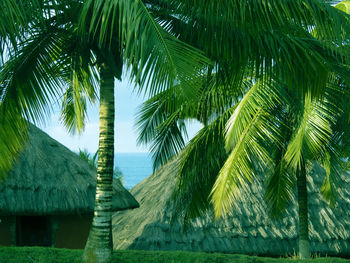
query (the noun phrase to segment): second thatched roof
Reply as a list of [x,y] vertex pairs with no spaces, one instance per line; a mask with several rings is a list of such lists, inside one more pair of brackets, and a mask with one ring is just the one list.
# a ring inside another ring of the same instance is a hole
[[[32,215],[55,214],[93,214],[96,186],[96,170],[90,166],[77,155],[61,144],[33,125],[29,124],[28,131],[29,141],[20,155],[13,168],[9,173],[5,181],[0,182],[0,215]],[[130,193],[116,180],[113,184],[114,195],[113,198],[113,207],[114,211],[129,209],[138,207],[138,203]]]
[[[182,225],[177,221],[170,225],[170,220],[174,212],[170,199],[176,180],[173,172],[175,165],[170,163],[159,170],[131,189],[131,192],[140,203],[140,209],[119,212],[115,214],[113,221],[113,236],[116,249],[167,250],[181,250],[214,252],[237,253],[264,255],[281,255],[294,254],[297,250],[297,236],[298,222],[296,200],[293,201],[281,220],[275,222],[269,218],[264,200],[264,179],[258,179],[245,194],[232,214],[215,222],[211,213],[192,221],[188,230],[184,232]],[[350,256],[350,178],[347,173],[343,175],[339,199],[334,208],[330,208],[321,196],[319,190],[325,175],[324,169],[316,165],[308,177],[309,205],[311,252],[330,255],[332,254]]]

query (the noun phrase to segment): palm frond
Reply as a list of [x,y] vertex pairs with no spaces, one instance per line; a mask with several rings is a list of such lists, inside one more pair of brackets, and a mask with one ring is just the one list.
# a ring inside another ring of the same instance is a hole
[[266,147],[267,142],[280,142],[280,136],[277,128],[279,121],[274,116],[269,113],[270,109],[283,99],[277,89],[264,85],[262,85],[258,82],[247,92],[238,105],[227,123],[226,132],[226,148],[229,153],[228,157],[220,171],[212,190],[211,196],[214,207],[216,217],[220,217],[230,211],[235,202],[241,194],[241,189],[246,187],[247,183],[251,182],[254,172],[255,166],[266,167],[271,161],[270,153]]
[[[277,1],[270,0],[266,1],[259,0],[249,1],[231,1],[227,0],[218,2],[212,2],[209,4],[205,1],[199,1],[189,0],[181,1],[180,5],[176,0],[168,0],[169,6],[178,8],[180,14],[187,14],[187,17],[193,17],[200,21],[199,18],[206,19],[208,24],[207,30],[213,29],[214,25],[223,25],[228,21],[237,27],[248,28],[254,32],[260,29],[268,30],[285,27],[288,22],[292,22],[297,25],[307,30],[312,30],[312,27],[318,27],[323,36],[329,39],[338,39],[344,32],[342,26],[347,24],[344,22],[349,22],[349,17],[339,14],[338,10],[323,1],[317,0],[299,0],[293,1],[289,0]],[[216,29],[225,30],[222,26]]]
[[210,193],[219,171],[227,157],[225,146],[224,136],[225,124],[235,108],[231,108],[208,125],[203,127],[194,138],[192,138],[177,158],[178,166],[177,170],[178,180],[173,195],[173,200],[175,204],[176,215],[182,215],[185,220],[197,217],[203,214],[210,206]]
[[281,111],[279,112],[280,126],[280,134],[281,136],[280,143],[275,145],[271,150],[272,162],[267,168],[265,172],[269,175],[267,179],[265,194],[265,199],[269,209],[269,213],[272,218],[280,218],[284,211],[288,202],[292,199],[294,192],[294,187],[296,179],[294,170],[289,169],[284,159],[284,157],[287,147],[292,135],[293,128],[293,114],[291,111],[291,107],[287,107],[287,110]]
[[[2,60],[0,66],[0,119],[1,125],[0,129],[1,175],[5,175],[17,157],[26,140],[27,119],[34,122],[43,121],[52,106],[53,100],[61,94],[64,87],[63,74],[67,58],[64,50],[72,32],[65,29],[67,22],[57,26],[55,15],[61,14],[61,10],[56,10],[57,1],[39,0],[17,1],[5,0],[0,2],[0,10],[2,14],[0,24],[0,48]],[[64,0],[60,5],[65,6]]]
[[330,79],[327,88],[325,98],[327,101],[327,107],[333,109],[334,115],[330,122],[332,134],[325,148],[325,152],[321,154],[320,163],[326,172],[326,176],[320,190],[326,201],[332,206],[334,206],[339,195],[337,191],[340,181],[339,179],[341,174],[345,172],[350,172],[347,163],[349,155],[350,137],[350,125],[348,121],[349,107],[348,102],[350,94],[343,80],[335,76]]
[[185,138],[187,135],[186,127],[184,121],[184,114],[182,111],[182,107],[179,107],[180,103],[176,103],[180,99],[174,94],[172,88],[159,94],[151,98],[141,105],[137,115],[137,121],[136,126],[139,134],[138,139],[138,144],[151,145],[151,149],[153,162],[153,169],[156,169],[167,162],[185,146]]
[[136,126],[139,134],[137,143],[146,145],[150,143],[153,160],[153,168],[155,169],[164,164],[183,149],[185,145],[185,140],[187,137],[187,132],[185,120],[196,116],[198,100],[186,98],[179,86],[172,87],[172,88],[162,92],[151,98],[141,105],[138,111]]
[[308,92],[305,97],[304,110],[293,136],[289,144],[284,158],[290,167],[297,169],[300,165],[303,156],[318,156],[323,151],[329,140],[331,133],[329,118],[327,118],[330,114],[327,108],[320,102],[316,100],[312,100],[311,96]]
[[153,140],[150,151],[152,152],[153,164],[153,169],[155,170],[159,167],[164,164],[183,149],[185,146],[185,140],[187,137],[187,133],[185,124],[183,120],[179,119],[178,115],[176,112],[166,119],[162,124],[157,127],[157,132],[155,137]]
[[[175,86],[147,100],[138,110],[136,127],[139,133],[138,144],[150,144],[153,155],[154,169],[162,165],[183,149],[185,145],[185,137],[187,137],[186,128],[186,120],[196,119],[204,125],[207,125],[220,116],[233,106],[246,91],[251,83],[250,79],[245,79],[240,87],[220,85],[216,82],[204,80],[200,92],[196,98],[188,98],[183,93],[181,87]],[[215,74],[210,75],[215,79]]]
[[264,165],[271,161],[269,155],[269,151],[259,142],[271,139],[276,136],[271,132],[270,121],[274,118],[262,109],[259,109],[251,118],[249,124],[242,131],[238,141],[230,153],[225,163],[222,167],[212,190],[211,196],[215,211],[215,215],[217,218],[225,214],[231,210],[236,201],[241,195],[241,189],[246,187],[248,183],[250,183],[253,177],[254,166],[258,164],[254,161],[259,160]]
[[0,125],[0,180],[3,180],[7,175],[9,170],[11,170],[14,163],[21,152],[25,143],[27,139],[27,124],[14,108],[14,110],[5,112],[1,112]]
[[336,8],[348,14],[350,14],[350,1],[338,1],[336,2],[340,2],[335,5]]
[[164,91],[154,96],[149,99],[139,107],[138,112],[136,118],[137,119],[136,126],[139,133],[138,140],[138,144],[148,144],[156,137],[157,129],[167,118],[171,114],[178,111],[185,101],[181,97],[181,93],[177,93],[176,86],[174,88]]
[[66,47],[67,56],[71,61],[66,61],[67,67],[66,72],[63,72],[62,76],[64,80],[68,85],[68,87],[64,94],[61,107],[61,120],[69,131],[74,134],[77,130],[79,134],[84,130],[87,113],[87,103],[94,103],[97,97],[98,81],[98,70],[94,64],[94,57],[88,47],[79,45],[79,41],[73,42],[75,45]]
[[59,95],[62,91],[63,84],[60,73],[62,68],[60,55],[61,55],[62,45],[65,41],[66,36],[64,31],[57,31],[53,29],[48,31],[38,33],[22,43],[20,48],[15,56],[11,57],[3,66],[0,73],[0,107],[6,111],[11,108],[16,108],[20,114],[28,120],[34,121],[43,120],[45,115],[50,109],[52,99]]
[[44,14],[43,5],[46,0],[33,0],[23,1],[5,0],[0,2],[0,13],[2,14],[0,18],[0,52],[2,60],[4,60],[7,50],[17,47],[18,40],[23,38],[27,34],[31,31],[30,29],[33,23],[39,23],[44,24],[43,18]]
[[340,174],[342,170],[340,164],[340,160],[337,156],[337,152],[332,151],[331,153],[327,152],[324,158],[322,165],[326,172],[326,175],[320,190],[325,200],[332,206],[334,206],[336,201],[337,193],[337,187],[339,186],[339,182]]
[[266,85],[262,82],[258,81],[249,89],[239,103],[238,103],[236,108],[229,120],[227,124],[226,133],[226,148],[231,151],[239,141],[241,135],[248,125],[250,125],[251,121],[259,110],[263,108],[267,109],[273,107],[277,104],[282,103],[285,99],[283,94],[279,88],[281,87],[275,82],[275,86],[270,85]]
[[[87,1],[84,7],[81,19],[81,24],[84,24],[87,20],[91,18],[91,22],[89,27],[89,31],[92,36],[98,39],[101,46],[106,46],[111,49],[116,48],[123,49],[124,58],[128,67],[130,67],[132,80],[143,88],[148,90],[152,95],[173,86],[179,84],[187,94],[192,95],[196,93],[197,83],[193,83],[197,76],[202,74],[202,70],[209,62],[207,58],[203,56],[200,51],[180,41],[161,27],[154,19],[142,1],[126,1],[101,0],[99,1]],[[112,38],[119,35],[119,39]]]
[[[342,43],[349,37],[340,37],[339,30],[348,33],[349,17],[342,15],[334,8],[318,1],[262,1],[258,0],[250,2],[242,1],[223,1],[209,4],[205,1],[182,1],[179,5],[178,1],[169,0],[165,4],[158,1],[149,1],[156,6],[154,14],[160,13],[157,18],[175,35],[201,49],[215,62],[217,72],[232,83],[239,82],[245,75],[244,69],[250,68],[249,75],[260,78],[262,74],[270,73],[273,69],[278,74],[277,78],[281,79],[291,87],[295,87],[300,90],[310,90],[319,94],[324,86],[330,66],[327,61],[331,58],[340,61],[330,44],[336,38]],[[310,33],[315,27],[319,28],[323,37],[328,36],[327,40],[315,39]],[[166,15],[167,8],[171,9],[170,15]],[[269,82],[269,77],[264,79]]]
[[[60,121],[62,121],[70,133],[74,134],[77,130],[79,134],[84,130],[86,117],[87,113],[87,102],[83,92],[85,92],[79,86],[75,85],[75,87],[69,87],[65,92],[62,100]],[[77,81],[74,76],[72,81]]]
[[295,175],[294,170],[290,170],[284,160],[282,159],[279,163],[278,162],[268,178],[266,186],[265,199],[268,205],[269,209],[269,213],[272,218],[280,218],[285,210],[287,203],[293,198],[294,192],[294,188],[296,179]]

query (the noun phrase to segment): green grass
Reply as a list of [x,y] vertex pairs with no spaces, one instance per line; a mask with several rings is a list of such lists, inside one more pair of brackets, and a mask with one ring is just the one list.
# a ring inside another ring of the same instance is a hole
[[[114,258],[113,262],[128,263],[178,263],[226,263],[230,262],[255,263],[271,262],[280,263],[296,262],[331,263],[337,263],[350,262],[350,260],[335,258],[318,258],[304,261],[291,259],[279,258],[271,258],[232,254],[212,253],[187,252],[179,251],[165,252],[167,251],[134,251],[129,250],[125,251],[115,251],[113,257]],[[31,247],[0,247],[0,263],[82,263],[82,250],[59,249],[53,248]]]

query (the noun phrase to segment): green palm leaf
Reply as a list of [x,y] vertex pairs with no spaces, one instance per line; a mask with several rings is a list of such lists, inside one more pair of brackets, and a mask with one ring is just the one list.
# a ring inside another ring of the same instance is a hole
[[[124,0],[120,1],[104,0],[106,1],[87,1],[84,7],[81,19],[81,25],[91,17],[91,22],[89,26],[89,30],[92,37],[97,37],[100,43],[107,43],[108,48],[124,48],[124,56],[127,66],[131,68],[131,76],[132,80],[149,90],[152,95],[173,86],[179,84],[187,94],[191,95],[196,94],[197,87],[197,83],[193,82],[209,61],[196,49],[180,41],[162,28],[162,26],[155,21],[145,5],[142,1],[128,1]],[[117,39],[113,36],[120,36]]]
[[4,62],[6,54],[9,49],[16,48],[19,39],[25,38],[25,32],[28,33],[31,23],[39,23],[44,24],[42,19],[43,13],[43,8],[42,10],[43,3],[48,1],[40,0],[17,1],[9,0],[4,0],[0,2],[0,13],[2,14],[0,18],[0,47],[1,57]]
[[[319,94],[325,84],[326,79],[319,76],[326,76],[331,66],[324,62],[332,55],[339,61],[333,50],[329,48],[329,41],[343,43],[347,38],[344,34],[349,32],[349,17],[327,4],[317,1],[249,1],[222,1],[209,4],[205,1],[190,1],[179,2],[175,1],[167,1],[172,11],[167,17],[164,10],[158,17],[175,35],[204,50],[206,54],[217,63],[216,68],[218,75],[234,83],[240,80],[248,73],[242,70],[250,67],[249,75],[259,78],[261,74],[270,73],[273,69],[283,81],[300,90],[307,90],[312,89],[314,93]],[[315,27],[320,28],[319,37],[328,41],[313,38],[310,33]],[[187,22],[181,24],[180,19]],[[160,3],[157,8],[163,8]]]
[[301,118],[293,136],[288,146],[287,150],[285,154],[285,159],[288,164],[295,169],[300,168],[300,163],[304,155],[308,156],[315,156],[319,155],[321,151],[323,151],[325,146],[330,138],[331,131],[330,127],[329,118],[327,118],[330,114],[327,108],[319,102],[311,99],[311,94],[306,94],[305,99],[303,114]]
[[336,8],[348,14],[350,14],[350,1],[343,1],[335,5]]
[[54,97],[59,95],[62,91],[63,84],[60,77],[61,69],[61,65],[56,61],[60,61],[58,57],[62,49],[62,44],[65,38],[65,32],[58,32],[54,30],[39,33],[34,35],[22,44],[15,56],[6,62],[1,69],[0,76],[0,90],[1,106],[6,111],[11,109],[11,107],[16,108],[27,120],[43,120],[51,106],[51,102]]
[[212,190],[212,201],[214,205],[215,215],[217,217],[229,212],[235,202],[240,196],[240,189],[246,187],[247,183],[251,182],[253,174],[251,172],[255,164],[254,160],[260,160],[265,164],[270,162],[269,153],[259,142],[269,138],[273,134],[269,134],[269,126],[265,124],[273,117],[260,109],[252,117],[249,125],[246,126],[239,138],[239,140],[229,155],[225,163],[221,169],[217,179]]
[[[346,25],[349,21],[349,17],[343,14],[340,14],[338,10],[323,1],[315,0],[297,0],[293,1],[289,0],[275,1],[271,0],[265,1],[260,0],[248,1],[224,1],[207,3],[206,1],[183,0],[180,5],[176,0],[168,0],[168,2],[178,9],[180,14],[187,14],[187,17],[205,20],[210,27],[206,30],[215,30],[214,25],[223,25],[227,22],[242,28],[248,28],[254,32],[264,29],[270,30],[276,28],[284,28],[288,21],[303,27],[307,30],[312,30],[311,26],[317,27],[321,29],[320,31],[325,38],[338,39],[342,37],[345,30],[341,25]],[[218,27],[215,29],[225,30],[225,27]],[[215,17],[208,14],[217,14]]]
[[[239,87],[221,85],[213,81],[204,81],[197,97],[189,99],[183,92],[180,86],[175,86],[147,100],[138,111],[136,127],[139,133],[138,144],[150,144],[153,155],[153,161],[154,169],[164,164],[185,147],[185,140],[187,136],[186,127],[186,123],[192,119],[196,119],[204,125],[207,125],[227,111],[247,89],[251,83],[250,79],[245,79]],[[215,79],[215,73],[208,79]]]
[[294,194],[294,188],[296,180],[295,173],[293,170],[289,169],[284,157],[288,144],[291,140],[293,125],[294,116],[292,107],[287,107],[287,110],[276,112],[279,116],[280,122],[280,132],[281,138],[279,143],[274,146],[275,150],[271,150],[272,161],[271,165],[268,166],[265,172],[269,175],[267,179],[265,199],[268,206],[270,215],[274,218],[280,218],[285,210],[287,204],[292,198]]
[[156,170],[160,166],[168,161],[172,157],[179,153],[181,149],[183,149],[185,145],[185,140],[187,137],[187,133],[185,124],[183,120],[179,119],[179,115],[175,113],[166,119],[162,124],[157,127],[157,133],[151,146],[151,150],[154,164],[153,169]]
[[87,113],[87,104],[95,102],[97,97],[98,81],[99,78],[97,66],[95,64],[95,59],[88,46],[84,46],[78,41],[73,40],[69,43],[74,43],[72,46],[67,43],[66,48],[64,51],[69,59],[66,63],[67,67],[62,73],[62,79],[69,85],[63,96],[61,108],[61,120],[69,131],[74,134],[77,130],[80,134],[84,130]]
[[26,127],[27,123],[23,119],[16,111],[9,112],[7,111],[4,115],[4,111],[0,111],[1,114],[0,125],[0,180],[6,178],[8,172],[12,167],[16,159],[20,154],[23,147],[24,143],[27,138]]
[[[271,163],[270,153],[266,148],[269,142],[280,142],[280,137],[278,129],[279,120],[269,113],[272,108],[277,104],[283,102],[283,97],[277,89],[257,82],[245,95],[238,104],[235,110],[227,123],[226,134],[226,148],[229,153],[228,157],[219,174],[212,190],[212,200],[214,207],[216,218],[229,211],[234,203],[240,196],[240,192],[252,179],[254,169],[255,165],[266,167]],[[260,165],[256,162],[260,162]]]
[[214,183],[219,172],[227,157],[225,146],[224,135],[225,125],[234,108],[228,110],[208,125],[203,127],[194,138],[193,137],[177,158],[178,166],[176,173],[178,177],[177,183],[173,195],[174,205],[178,215],[183,215],[185,221],[188,219],[198,217],[210,207],[210,194]]

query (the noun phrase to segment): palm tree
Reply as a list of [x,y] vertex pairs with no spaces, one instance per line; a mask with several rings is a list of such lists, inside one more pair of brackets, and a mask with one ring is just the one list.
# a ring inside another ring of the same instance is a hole
[[[228,210],[233,199],[237,198],[240,187],[252,178],[250,166],[254,168],[250,154],[263,161],[262,166],[267,166],[271,162],[270,157],[272,146],[265,141],[278,141],[273,163],[275,167],[270,168],[272,172],[267,185],[266,198],[271,207],[272,216],[280,215],[291,196],[295,177],[297,182],[299,214],[299,251],[301,259],[310,257],[308,221],[307,184],[307,167],[313,159],[322,162],[327,174],[321,190],[325,198],[333,204],[335,200],[334,196],[336,192],[337,180],[340,170],[345,168],[341,154],[346,144],[346,135],[349,129],[349,123],[344,120],[344,110],[348,107],[339,107],[339,105],[347,105],[346,101],[342,100],[342,96],[346,97],[348,86],[333,75],[331,75],[325,88],[323,98],[319,99],[312,98],[311,93],[306,93],[302,98],[301,111],[294,106],[298,105],[298,94],[289,94],[289,97],[294,97],[292,103],[284,104],[289,106],[285,111],[286,116],[275,118],[277,114],[269,115],[263,122],[263,126],[256,130],[256,135],[249,135],[253,129],[250,125],[255,122],[255,118],[250,117],[254,108],[258,119],[260,114],[265,115],[260,109],[264,107],[263,96],[258,96],[259,99],[247,97],[246,113],[244,109],[244,102],[241,109],[236,109],[227,124],[226,147],[232,151],[221,169],[212,191],[212,198],[217,215]],[[272,120],[277,123],[282,122],[280,132],[276,132],[278,129],[275,124],[270,124]],[[247,140],[243,139],[242,135],[247,136]],[[285,127],[296,127],[289,129]],[[240,147],[244,142],[244,146]]]
[[[159,111],[157,107],[162,108],[167,101],[161,96],[151,99],[144,104],[139,116],[140,140],[144,142],[152,142],[156,158],[163,152],[172,151],[174,147],[169,142],[183,142],[181,131],[175,127],[198,113],[198,102],[206,98],[203,104],[212,106],[206,108],[212,115],[211,121],[184,147],[179,147],[181,151],[178,157],[178,181],[173,200],[179,213],[183,213],[185,219],[199,216],[213,205],[217,217],[231,210],[235,200],[239,199],[241,191],[257,176],[268,174],[266,192],[266,200],[270,208],[271,217],[281,216],[288,201],[292,198],[295,182],[297,182],[299,210],[299,251],[302,258],[309,257],[308,216],[306,182],[307,172],[315,159],[325,168],[327,175],[321,188],[321,192],[330,205],[334,205],[339,174],[342,169],[346,169],[343,163],[349,156],[346,150],[349,145],[349,124],[347,118],[348,87],[341,80],[337,79],[327,85],[323,100],[313,99],[307,95],[303,101],[300,96],[277,84],[270,86],[263,85],[258,82],[247,90],[250,81],[246,80],[246,84],[241,91],[245,93],[236,104],[220,91],[220,87],[215,87],[215,93],[207,90],[197,102],[192,103],[187,101],[170,112]],[[160,144],[160,134],[167,134],[168,138],[164,144]],[[164,129],[163,123],[171,124]],[[222,108],[223,113],[218,113],[218,108]],[[179,118],[173,123],[174,116]],[[218,107],[213,105],[223,105]],[[160,162],[159,158],[155,161]]]
[[80,148],[78,153],[77,153],[80,158],[88,163],[90,166],[95,168],[96,170],[97,168],[97,163],[98,151],[96,151],[96,153],[92,155],[89,153],[87,149],[86,149],[81,150]]
[[[344,140],[345,131],[349,129],[349,124],[343,121],[341,130],[334,129],[334,125],[342,118],[342,109],[337,107],[341,101],[341,94],[347,94],[345,86],[344,90],[327,87],[323,100],[312,99],[310,94],[303,100],[289,93],[290,101],[280,100],[285,107],[279,107],[267,114],[262,103],[257,104],[253,101],[258,99],[252,94],[240,103],[241,113],[236,110],[229,121],[226,136],[226,148],[231,151],[217,177],[211,193],[215,211],[217,216],[229,210],[234,199],[239,198],[239,190],[243,187],[262,171],[270,171],[266,192],[266,198],[273,216],[281,215],[293,192],[295,181],[297,182],[299,214],[299,252],[302,259],[310,256],[308,226],[308,214],[306,178],[308,168],[314,160],[319,161],[327,171],[327,176],[321,189],[326,199],[334,201],[334,196],[342,160],[338,151],[339,143]],[[253,171],[257,163],[262,167]],[[338,104],[333,98],[338,98]],[[340,140],[335,140],[338,136]]]
[[[217,216],[231,209],[233,200],[238,197],[239,189],[245,181],[250,181],[252,168],[256,164],[252,160],[263,160],[262,165],[266,171],[266,165],[272,163],[263,141],[280,141],[280,134],[276,134],[283,126],[288,127],[286,123],[279,128],[272,129],[269,119],[280,123],[281,119],[270,113],[266,115],[268,111],[259,110],[254,113],[253,109],[259,109],[258,104],[266,103],[266,98],[275,98],[270,101],[270,105],[281,104],[281,99],[270,93],[264,93],[259,97],[254,97],[253,101],[248,102],[256,88],[251,88],[239,104],[232,104],[236,100],[240,98],[240,88],[234,94],[231,89],[231,104],[224,104],[230,111],[225,112],[217,121],[211,106],[222,100],[221,94],[204,102],[198,100],[193,102],[176,100],[172,101],[165,111],[166,101],[160,97],[149,100],[142,108],[139,117],[140,143],[152,143],[152,150],[154,154],[154,167],[161,165],[185,147],[182,135],[187,134],[184,125],[185,118],[195,118],[198,113],[198,107],[196,103],[207,109],[214,119],[212,127],[207,126],[205,120],[203,129],[189,144],[181,153],[179,159],[179,179],[176,197],[178,205],[186,211],[185,217],[197,216],[209,207],[208,197],[212,196]],[[307,200],[306,185],[306,166],[309,159],[318,159],[321,154],[329,156],[332,151],[333,160],[339,160],[334,151],[334,146],[320,146],[328,140],[332,142],[324,127],[319,127],[311,134],[322,141],[314,145],[313,154],[305,160],[307,154],[299,152],[299,156],[303,156],[299,162],[292,165],[297,179],[300,214],[299,242],[301,258],[308,257]],[[278,211],[282,211],[286,201],[290,195],[293,182],[285,178],[276,182],[276,178],[270,180],[267,197],[271,204],[272,215]],[[303,115],[312,112],[310,108],[315,107],[315,90],[325,92],[325,88],[319,88],[319,85],[326,87],[325,82],[314,85],[310,82],[304,90],[295,82],[292,86],[297,88],[300,93],[298,99],[305,102],[300,105],[298,112]],[[223,136],[225,124],[229,114],[233,114],[228,127],[239,127],[239,131],[227,139],[228,150],[231,154],[227,155]],[[310,145],[303,133],[296,136],[296,131],[287,132],[299,139],[291,142],[289,148],[295,150],[296,145],[304,148]],[[332,196],[327,189],[334,193],[335,175],[333,179],[327,178],[323,187],[323,192],[328,199]],[[319,39],[330,36],[321,32],[319,27],[322,23],[316,23],[317,29],[310,32]],[[322,119],[322,113],[316,123],[309,124],[309,126],[326,125],[329,120]],[[347,80],[348,76],[340,71],[334,63],[330,68],[337,71]],[[199,46],[203,41],[195,41],[200,37],[191,32],[194,39],[193,44]],[[247,136],[255,145],[246,144],[241,135]],[[213,60],[218,64],[216,73],[220,73],[220,61],[216,55]],[[264,86],[270,83],[265,80],[259,79],[259,84],[254,87]],[[288,80],[283,80],[278,77],[280,83],[290,86],[292,82]],[[289,150],[287,165],[291,166],[291,155],[293,151]],[[280,172],[286,169],[285,164],[277,164]],[[203,49],[212,57],[210,45]],[[243,112],[241,107],[246,101],[248,112]],[[264,133],[265,137],[258,138],[253,136],[263,136],[260,130],[269,131]],[[175,28],[180,26],[174,22],[174,17],[171,26]],[[329,167],[329,161],[325,162],[323,157],[323,164]],[[345,27],[349,33],[348,21]],[[343,39],[349,39],[346,32]],[[321,79],[314,76],[312,81]],[[304,126],[308,117],[304,116]],[[281,76],[278,72],[272,76]],[[332,170],[334,175],[336,168],[326,170]],[[271,193],[278,193],[278,198]],[[295,55],[302,60],[303,56]],[[264,72],[270,72],[269,66],[268,68]],[[192,107],[192,113],[187,109]],[[300,112],[304,107],[306,112]],[[328,154],[323,153],[327,148]],[[253,77],[252,71],[247,69]],[[291,74],[295,78],[301,77]],[[245,152],[245,159],[241,158]],[[279,181],[285,185],[280,186]],[[274,65],[274,70],[279,66]],[[268,80],[274,79],[267,76]],[[222,67],[228,66],[223,63]],[[319,72],[320,75],[328,76]],[[279,154],[280,158],[285,155]],[[276,203],[272,202],[275,197]],[[276,192],[276,187],[280,187]]]
[[[108,23],[108,35],[100,25],[99,13],[104,16],[105,7],[100,5],[109,1],[57,1],[33,0],[23,2],[7,1],[10,5],[1,7],[4,14],[14,15],[13,21],[24,20],[19,30],[2,31],[3,61],[0,74],[1,92],[1,109],[9,116],[22,116],[28,120],[36,121],[44,118],[50,103],[62,95],[62,119],[69,130],[82,130],[84,126],[87,101],[95,102],[96,94],[99,85],[100,115],[100,130],[96,197],[94,217],[84,256],[86,262],[110,262],[112,248],[111,229],[111,206],[113,171],[114,139],[114,77],[121,79],[123,63],[131,69],[131,75],[135,82],[143,86],[148,85],[152,92],[165,89],[175,81],[187,90],[195,84],[186,81],[198,75],[207,60],[196,50],[178,40],[161,27],[152,17],[143,2],[117,2],[112,9],[118,15],[102,20]],[[94,28],[94,32],[86,31],[86,27]],[[12,138],[18,139],[20,135],[15,133]],[[107,36],[107,39],[97,37]],[[137,16],[139,20],[132,20]]]

